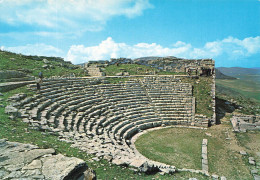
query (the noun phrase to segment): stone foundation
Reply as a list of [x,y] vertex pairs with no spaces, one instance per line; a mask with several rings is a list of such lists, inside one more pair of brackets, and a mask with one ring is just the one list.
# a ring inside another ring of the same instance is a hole
[[234,131],[239,132],[246,132],[248,130],[260,130],[260,117],[259,115],[253,116],[255,115],[234,115],[230,120],[232,124]]

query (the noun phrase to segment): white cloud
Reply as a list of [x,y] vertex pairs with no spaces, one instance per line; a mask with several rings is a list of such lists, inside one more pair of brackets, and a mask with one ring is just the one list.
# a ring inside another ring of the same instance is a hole
[[205,45],[202,49],[204,54],[210,56],[215,57],[221,55],[226,55],[231,59],[235,59],[241,56],[246,57],[250,56],[254,54],[260,53],[260,36],[256,36],[258,37],[249,37],[242,40],[236,38],[230,37],[224,39],[220,41],[216,41],[207,43]]
[[64,55],[64,52],[60,49],[50,45],[46,45],[46,44],[41,43],[39,44],[29,44],[22,46],[11,47],[7,47],[1,46],[2,50],[5,50],[17,53],[21,53],[26,55],[30,55],[47,56],[55,56],[60,57]]
[[246,57],[250,56],[254,54],[260,53],[260,36],[255,37],[250,37],[240,40],[236,38],[230,37],[224,39],[220,41],[207,42],[203,47],[194,47],[190,44],[183,42],[179,41],[175,43],[172,47],[164,47],[158,44],[154,43],[149,44],[147,43],[140,43],[133,45],[129,45],[125,43],[117,43],[110,37],[103,41],[97,46],[86,47],[83,45],[75,45],[71,46],[67,54],[66,59],[76,64],[79,63],[86,62],[89,60],[107,60],[111,58],[127,57],[128,58],[135,58],[147,56],[174,56],[184,58],[215,58],[223,55],[230,59],[235,59],[241,57]]
[[101,29],[106,22],[106,21],[115,16],[125,16],[131,18],[141,15],[145,9],[152,8],[152,6],[149,2],[149,0],[0,0],[0,20],[9,24],[14,25],[24,24],[35,25],[51,28],[56,28],[60,30],[73,29],[81,29],[81,31],[96,31]]
[[124,43],[120,43],[116,42],[110,37],[95,46],[87,47],[83,45],[72,45],[69,49],[67,53],[60,49],[51,45],[42,44],[29,44],[22,46],[11,47],[7,47],[1,46],[0,49],[30,55],[35,55],[56,56],[63,57],[68,60],[75,64],[86,62],[90,60],[108,60],[111,58],[117,58],[122,57],[131,58],[135,58],[147,56],[176,56],[176,57],[193,59],[202,58],[209,58],[218,59],[223,62],[223,61],[227,61],[234,62],[239,59],[248,58],[260,55],[260,36],[255,37],[249,37],[241,40],[236,38],[230,37],[220,40],[205,43],[205,45],[201,47],[195,47],[188,43],[183,42],[179,41],[175,43],[169,47],[163,47],[162,45],[155,43],[140,43],[132,45]]

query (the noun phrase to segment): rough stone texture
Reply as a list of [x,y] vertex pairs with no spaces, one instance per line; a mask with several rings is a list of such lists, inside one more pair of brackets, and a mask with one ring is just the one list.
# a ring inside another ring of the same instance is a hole
[[79,180],[84,180],[82,179],[87,180],[95,180],[96,179],[96,175],[95,171],[89,168],[86,172],[85,170],[83,177],[79,178]]
[[75,176],[81,176],[83,172],[87,169],[86,163],[82,160],[81,159],[73,158],[66,157],[61,154],[58,154],[58,155],[47,157],[45,157],[41,159],[42,163],[42,172],[47,179],[51,179],[55,180],[68,178],[69,177],[75,172],[79,173],[80,174],[75,174]]
[[105,73],[101,71],[103,70],[101,68],[96,66],[97,65],[91,65],[90,67],[86,66],[85,67],[87,71],[90,76],[105,76]]
[[159,172],[159,168],[153,164],[146,161],[146,162],[143,163],[139,168],[141,172],[144,172],[148,174],[156,172]]
[[258,172],[258,170],[257,169],[253,169],[252,171],[251,169],[251,174],[257,174]]
[[8,101],[18,101],[25,98],[27,95],[24,93],[18,93],[20,94],[16,94],[8,98]]
[[116,73],[116,76],[123,76],[123,72],[118,72],[120,73]]
[[248,160],[250,165],[255,165],[256,163],[254,157],[249,157]]
[[45,64],[49,64],[49,61],[47,59],[43,59],[43,61]]
[[226,180],[228,179],[224,176],[222,176],[221,175],[220,180]]
[[247,152],[242,150],[241,152],[240,150],[240,154],[243,155],[247,155]]
[[0,79],[8,79],[13,78],[24,77],[27,75],[24,73],[19,71],[11,70],[7,70],[3,71],[0,71]]
[[202,170],[206,172],[208,172],[208,163],[207,152],[207,148],[208,140],[207,139],[203,139],[202,144]]
[[249,164],[251,165],[255,165],[255,161],[249,160]]
[[248,130],[260,130],[260,116],[258,115],[235,115],[237,116],[233,116],[230,120],[232,124],[234,131],[239,132],[246,132]]
[[137,64],[155,67],[156,68],[170,71],[179,72],[187,72],[189,68],[190,69],[195,70],[197,69],[197,73],[202,73],[202,69],[204,68],[208,68],[212,70],[211,74],[212,72],[213,74],[214,64],[215,64],[214,60],[210,59],[191,60],[178,58],[172,56],[170,57],[152,57],[140,58],[133,60],[125,58],[117,58],[119,59],[112,58],[110,62],[107,61],[103,63],[106,64],[110,64],[108,65],[119,64]]
[[17,178],[22,179],[50,179],[54,180],[69,179],[73,179],[77,180],[81,177],[88,180],[95,179],[95,175],[93,171],[89,169],[84,161],[80,159],[72,157],[66,157],[61,154],[55,155],[55,149],[39,149],[36,145],[25,144],[14,142],[9,142],[4,139],[0,139],[0,179],[13,179]]
[[15,115],[17,115],[18,111],[19,110],[11,105],[9,105],[5,107],[5,113]]
[[46,69],[50,66],[49,65],[45,64],[43,66],[42,64],[42,68]]
[[212,179],[217,180],[218,180],[219,176],[215,174],[212,174]]
[[258,175],[254,175],[254,180],[260,180],[260,176]]
[[34,81],[24,81],[22,82],[12,82],[0,83],[0,92],[4,92],[9,91],[13,89],[15,89],[19,87],[24,86],[31,83],[34,83]]

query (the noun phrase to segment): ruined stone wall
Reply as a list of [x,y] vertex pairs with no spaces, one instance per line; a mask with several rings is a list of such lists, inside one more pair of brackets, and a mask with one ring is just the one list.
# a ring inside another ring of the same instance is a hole
[[184,59],[173,57],[163,57],[153,58],[149,59],[149,57],[147,58],[142,58],[131,60],[133,59],[125,58],[111,58],[110,61],[103,60],[101,61],[90,61],[84,64],[84,68],[95,65],[98,67],[103,67],[107,65],[122,64],[135,64],[144,65],[148,66],[167,71],[178,72],[187,72],[190,70],[196,72],[196,70],[198,75],[207,72],[204,70],[210,70],[210,75],[214,74],[215,63],[214,60],[210,59]]
[[5,71],[0,71],[0,79],[4,79],[17,78],[26,77],[26,74],[22,72],[13,70],[7,70]]
[[232,124],[234,131],[239,132],[246,132],[248,130],[260,130],[260,117],[259,115],[253,116],[255,115],[234,115],[230,120]]
[[147,60],[137,59],[133,61],[133,62],[137,64],[146,65],[157,68],[163,70],[177,72],[188,72],[189,69],[193,71],[195,71],[197,70],[198,75],[203,73],[203,69],[210,69],[212,75],[214,72],[215,64],[214,60],[210,59],[201,59],[195,60],[185,59],[173,58],[169,58],[165,57],[167,58],[160,58],[153,60]]
[[211,93],[212,99],[212,108],[213,114],[212,121],[211,119],[212,124],[216,124],[216,95],[215,97],[216,93],[216,88],[215,73],[212,78],[213,80]]

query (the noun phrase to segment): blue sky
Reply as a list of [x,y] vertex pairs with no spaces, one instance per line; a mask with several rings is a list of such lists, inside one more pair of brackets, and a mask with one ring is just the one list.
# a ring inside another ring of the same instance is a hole
[[260,0],[254,0],[0,0],[0,45],[2,49],[25,54],[55,56],[60,56],[76,64],[92,60],[108,59],[122,57],[135,58],[145,56],[173,56],[185,58],[213,58],[216,62],[216,66],[260,67]]

